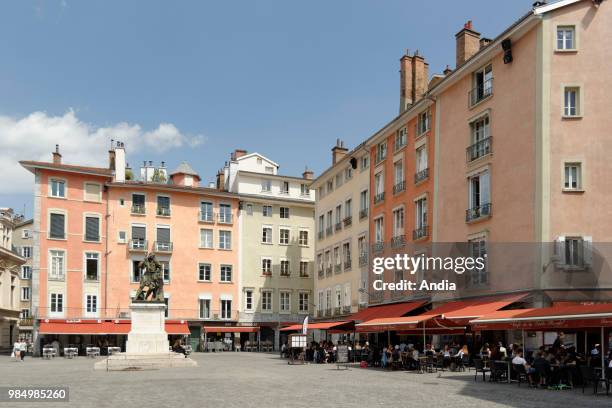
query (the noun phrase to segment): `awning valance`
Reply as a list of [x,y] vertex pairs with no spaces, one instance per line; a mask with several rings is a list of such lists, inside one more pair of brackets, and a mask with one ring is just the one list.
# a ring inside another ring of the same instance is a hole
[[[74,320],[48,319],[40,322],[39,331],[40,334],[68,334],[91,335],[127,335],[131,328],[131,320],[81,320],[83,319]],[[190,333],[187,323],[183,321],[166,321],[165,325],[165,329],[168,334],[179,335],[187,335]]]
[[260,331],[260,326],[203,326],[203,330],[208,333],[255,333]]
[[357,323],[371,320],[376,318],[397,317],[403,316],[425,305],[428,301],[414,301],[410,302],[405,302],[382,305],[368,307],[346,318],[346,320],[352,320]]
[[[354,328],[353,322],[349,321],[335,321],[331,322],[324,322],[308,323],[308,330],[316,330],[314,329],[323,330],[346,331],[352,331]],[[280,329],[280,331],[302,331],[302,324],[295,324]]]

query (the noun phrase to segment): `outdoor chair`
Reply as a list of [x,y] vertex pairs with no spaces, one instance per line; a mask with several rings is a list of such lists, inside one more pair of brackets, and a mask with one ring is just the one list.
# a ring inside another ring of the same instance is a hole
[[[589,383],[593,383],[593,393],[597,395],[599,384],[602,383],[606,386],[606,395],[609,395],[610,382],[609,378],[604,379],[591,367],[585,366],[580,366],[580,371],[582,378],[582,392],[584,393],[585,388]],[[612,369],[606,369],[606,377],[612,373]]]
[[523,381],[529,383],[529,380],[528,375],[525,369],[525,366],[521,364],[512,364],[513,370],[515,374],[516,378],[519,388]]
[[470,369],[469,356],[464,354],[458,361],[457,367],[458,371],[466,371],[466,367],[469,372]]
[[440,357],[438,357],[436,361],[436,371],[440,370],[441,371],[446,371],[444,358]]
[[490,381],[501,382],[508,380],[508,363],[504,361],[494,361],[491,370]]
[[484,361],[483,360],[479,358],[475,358],[474,360],[475,374],[475,381],[477,381],[477,377],[479,373],[482,373],[483,378],[483,382],[486,381],[486,374],[487,372],[491,372],[490,368],[485,367]]
[[436,364],[436,363],[432,354],[426,356],[426,362],[425,364],[426,372],[434,373],[433,372],[437,371]]

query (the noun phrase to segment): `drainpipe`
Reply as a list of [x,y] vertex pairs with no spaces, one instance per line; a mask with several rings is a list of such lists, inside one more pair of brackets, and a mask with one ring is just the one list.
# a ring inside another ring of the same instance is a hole
[[109,225],[109,190],[108,185],[105,184],[106,200],[106,211],[105,218],[106,222],[105,231],[106,236],[105,241],[105,267],[104,300],[104,312],[106,318],[107,308],[108,282],[108,257]]

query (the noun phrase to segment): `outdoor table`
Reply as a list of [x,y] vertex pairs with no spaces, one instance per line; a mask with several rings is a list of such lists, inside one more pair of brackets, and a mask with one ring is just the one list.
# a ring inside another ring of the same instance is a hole
[[88,357],[92,357],[92,358],[100,356],[100,348],[98,347],[86,347],[86,354]]
[[74,347],[65,347],[64,350],[64,357],[67,358],[71,359],[78,355],[78,348]]
[[108,348],[107,346],[107,354],[110,356],[116,353],[120,353],[121,352],[121,348],[119,347],[113,347],[109,346]]
[[56,355],[56,353],[55,348],[51,347],[43,347],[43,358],[50,359],[55,357]]

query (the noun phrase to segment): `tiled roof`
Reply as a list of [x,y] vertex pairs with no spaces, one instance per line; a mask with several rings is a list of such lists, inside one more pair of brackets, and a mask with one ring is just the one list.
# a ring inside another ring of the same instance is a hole
[[84,173],[95,174],[103,176],[112,176],[112,170],[108,168],[92,167],[86,166],[82,166],[63,164],[57,164],[50,162],[28,161],[20,161],[20,164],[24,167],[29,169],[32,168],[38,168],[55,169],[59,171],[79,172]]
[[170,175],[181,174],[191,175],[200,178],[198,174],[187,162],[183,161],[179,165]]

